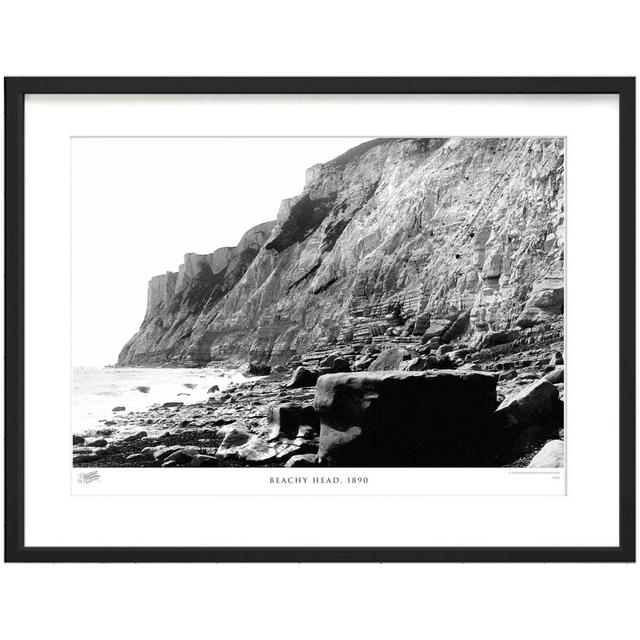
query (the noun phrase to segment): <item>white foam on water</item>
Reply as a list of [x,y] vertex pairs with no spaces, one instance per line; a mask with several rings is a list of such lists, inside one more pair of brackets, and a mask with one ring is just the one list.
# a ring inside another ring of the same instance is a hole
[[[216,384],[222,392],[232,384],[239,384],[248,380],[238,371],[229,371],[205,368],[194,369],[178,368],[117,368],[95,367],[74,367],[73,373],[72,417],[74,434],[91,433],[104,426],[102,420],[113,420],[118,421],[118,417],[133,412],[146,410],[153,405],[168,402],[182,402],[186,404],[205,402],[210,395],[206,391]],[[113,408],[124,405],[126,411],[114,412]]]

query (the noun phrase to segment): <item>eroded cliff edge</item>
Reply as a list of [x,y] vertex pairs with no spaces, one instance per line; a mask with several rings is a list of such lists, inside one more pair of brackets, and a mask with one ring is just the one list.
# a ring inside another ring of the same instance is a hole
[[250,229],[236,248],[224,248],[207,255],[188,254],[178,272],[157,276],[150,280],[147,311],[140,330],[123,348],[117,363],[122,366],[203,365],[215,360],[237,364],[249,360],[282,363],[297,355],[340,348],[344,351],[368,343],[426,343],[436,336],[440,342],[478,344],[497,331],[560,323],[564,309],[564,140],[556,138],[451,138],[447,139],[382,139],[364,143],[330,162],[309,168],[302,194],[283,201],[276,221]]

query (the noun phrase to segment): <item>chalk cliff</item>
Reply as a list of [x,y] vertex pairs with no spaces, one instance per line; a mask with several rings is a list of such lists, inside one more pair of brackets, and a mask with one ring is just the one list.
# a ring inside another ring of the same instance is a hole
[[236,248],[221,248],[208,255],[187,254],[178,272],[153,277],[149,283],[148,306],[142,326],[121,351],[117,364],[124,366],[169,364],[193,366],[221,360],[235,364],[248,360],[281,363],[296,355],[336,348],[347,350],[372,342],[421,344],[437,336],[441,342],[479,344],[491,333],[561,321],[564,307],[564,140],[557,138],[445,138],[441,139],[379,139],[362,144],[331,161],[308,168],[303,193],[283,201],[276,220],[250,229]]

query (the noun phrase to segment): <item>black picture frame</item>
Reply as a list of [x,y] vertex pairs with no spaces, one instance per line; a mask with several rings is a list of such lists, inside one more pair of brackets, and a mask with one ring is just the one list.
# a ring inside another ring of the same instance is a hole
[[[5,561],[12,562],[635,562],[635,268],[635,77],[195,77],[5,77],[5,484]],[[617,94],[619,99],[620,273],[620,356],[619,545],[614,547],[236,547],[26,547],[24,539],[24,318],[24,150],[24,97],[28,94],[229,94]]]

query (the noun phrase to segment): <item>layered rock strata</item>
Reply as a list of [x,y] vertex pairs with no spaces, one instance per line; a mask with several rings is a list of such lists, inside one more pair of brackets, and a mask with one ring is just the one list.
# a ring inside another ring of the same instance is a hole
[[527,331],[562,321],[564,300],[564,139],[556,138],[443,138],[435,139],[378,139],[364,144],[327,163],[309,168],[302,194],[283,201],[275,223],[265,223],[247,233],[237,248],[220,249],[206,256],[188,254],[179,272],[151,278],[147,310],[142,326],[123,349],[117,363],[122,366],[153,365],[203,366],[213,361],[283,363],[295,357],[320,359],[332,350],[356,354],[367,344],[436,347],[441,344],[480,344],[489,333],[514,330]]

